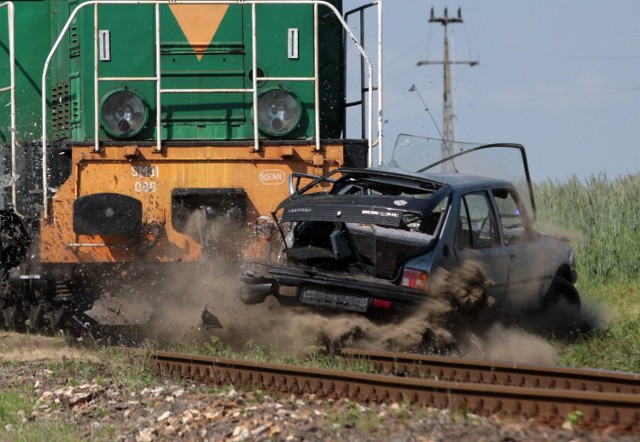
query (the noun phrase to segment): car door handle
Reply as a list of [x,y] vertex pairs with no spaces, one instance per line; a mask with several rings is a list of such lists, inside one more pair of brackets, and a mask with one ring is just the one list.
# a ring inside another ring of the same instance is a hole
[[513,260],[517,258],[517,254],[513,253],[511,254],[508,255],[508,256],[510,260]]

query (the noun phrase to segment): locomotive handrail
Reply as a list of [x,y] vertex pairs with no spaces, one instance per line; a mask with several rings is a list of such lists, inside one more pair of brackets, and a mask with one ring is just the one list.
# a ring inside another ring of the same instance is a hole
[[0,8],[7,8],[9,46],[9,59],[10,85],[5,87],[0,88],[0,92],[10,92],[10,122],[11,142],[11,162],[12,204],[14,213],[22,218],[24,216],[19,212],[17,204],[17,163],[16,140],[17,136],[16,117],[15,92],[15,66],[14,35],[14,6],[12,2],[5,2],[0,4]]
[[[257,82],[282,79],[282,77],[266,77],[252,76],[253,87],[249,89],[161,89],[160,12],[159,5],[182,4],[250,4],[252,8],[252,71],[257,74],[256,4],[289,4],[293,5],[310,4],[314,6],[314,77],[285,77],[289,81],[313,81],[315,85],[315,124],[316,150],[320,150],[320,128],[318,62],[318,6],[325,6],[331,10],[353,42],[367,66],[368,86],[368,165],[371,165],[371,155],[373,147],[373,70],[372,63],[362,46],[336,7],[324,0],[91,0],[78,5],[72,12],[59,34],[45,61],[42,77],[42,132],[43,216],[45,220],[49,217],[48,199],[47,148],[47,95],[46,79],[49,66],[54,55],[79,12],[85,7],[94,6],[94,97],[95,139],[94,150],[99,152],[99,81],[154,81],[156,85],[156,136],[157,140],[156,151],[162,151],[162,142],[161,93],[211,92],[219,93],[234,92],[253,93],[254,133],[254,149],[258,152],[260,144],[259,136],[257,100]],[[155,28],[156,32],[155,45],[156,76],[151,77],[98,77],[99,52],[98,5],[155,5]],[[382,105],[381,70],[381,12],[382,0],[376,0],[379,6],[378,19],[379,23],[378,46],[378,106]],[[381,106],[378,110],[378,138],[375,143],[379,148],[379,161],[382,161],[382,111]]]
[[[377,121],[378,135],[375,141],[370,144],[370,152],[373,147],[378,146],[378,164],[382,164],[383,160],[383,118],[382,113],[383,105],[382,82],[382,0],[373,0],[372,3],[362,5],[344,13],[345,20],[348,24],[348,17],[358,13],[360,21],[360,38],[364,49],[365,34],[364,23],[364,14],[366,10],[372,7],[377,7],[378,19],[378,26],[377,33],[378,39],[377,43],[378,51],[377,57],[378,91],[377,97],[378,101],[378,115]],[[365,121],[365,112],[364,108],[365,94],[371,90],[371,87],[367,88],[364,87],[364,59],[361,57],[360,76],[360,83],[361,87],[360,100],[352,102],[345,102],[346,107],[357,105],[361,106],[361,121]],[[369,155],[368,162],[368,166],[372,165],[371,157]],[[362,135],[364,138],[364,123],[362,126]],[[345,115],[345,128],[346,126],[346,113]]]

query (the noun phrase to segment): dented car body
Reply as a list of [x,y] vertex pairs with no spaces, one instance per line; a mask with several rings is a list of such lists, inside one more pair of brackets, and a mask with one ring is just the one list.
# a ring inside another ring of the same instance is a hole
[[[456,147],[456,154],[423,167],[413,163],[415,171],[395,160],[388,165],[365,169],[340,169],[321,177],[298,189],[278,206],[274,214],[283,239],[283,249],[278,262],[264,263],[260,271],[249,272],[244,276],[249,288],[241,295],[247,303],[261,302],[268,295],[276,296],[281,302],[370,314],[387,310],[401,310],[421,302],[431,295],[431,278],[438,269],[451,271],[468,261],[476,261],[492,284],[486,291],[498,307],[537,308],[563,300],[579,307],[579,296],[573,285],[576,279],[574,253],[566,241],[541,234],[534,229],[535,209],[524,148],[520,144]],[[507,179],[461,173],[469,167],[476,168],[482,164],[497,164],[489,159],[497,151],[517,158],[524,179]],[[528,194],[526,201],[520,194]]]

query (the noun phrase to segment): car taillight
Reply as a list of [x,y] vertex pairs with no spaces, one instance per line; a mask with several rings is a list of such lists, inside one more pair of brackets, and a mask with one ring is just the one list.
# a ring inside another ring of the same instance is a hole
[[420,271],[411,269],[405,269],[403,273],[401,285],[426,291],[427,289],[429,276],[427,272]]
[[372,304],[373,308],[378,309],[387,310],[391,310],[393,306],[391,302],[390,301],[376,298],[374,298]]

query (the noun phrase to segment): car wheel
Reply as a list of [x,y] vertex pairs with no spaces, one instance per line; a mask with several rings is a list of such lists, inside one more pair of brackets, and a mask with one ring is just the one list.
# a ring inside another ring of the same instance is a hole
[[553,280],[543,300],[543,310],[553,310],[562,306],[576,312],[580,312],[581,304],[579,293],[573,284],[568,280],[560,276],[556,276]]

